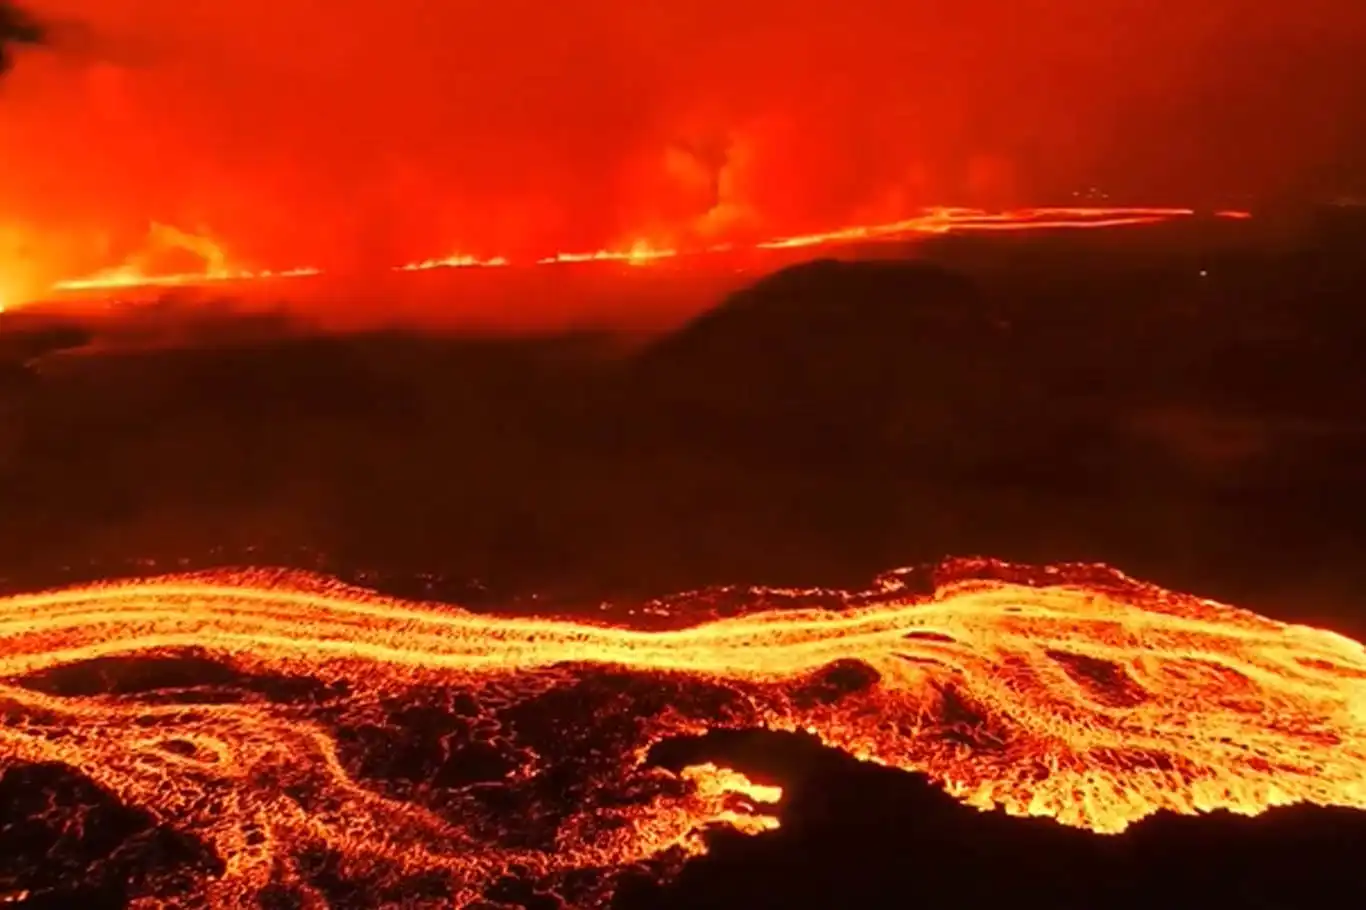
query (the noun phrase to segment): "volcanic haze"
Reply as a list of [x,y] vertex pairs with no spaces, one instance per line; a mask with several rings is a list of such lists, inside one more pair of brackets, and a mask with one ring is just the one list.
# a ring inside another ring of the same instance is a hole
[[1355,52],[1366,35],[1366,8],[1349,0],[1209,0],[1174,12],[1149,0],[911,0],[702,0],[473,3],[468,0],[30,0],[28,7],[54,31],[50,49],[23,51],[0,92],[0,241],[64,276],[118,261],[143,240],[153,220],[220,238],[237,258],[264,267],[363,267],[452,254],[542,255],[557,250],[792,234],[939,204],[998,206],[1049,201],[1088,185],[1142,204],[1218,205],[1238,196],[1341,185],[1366,142],[1350,114],[1366,101]]

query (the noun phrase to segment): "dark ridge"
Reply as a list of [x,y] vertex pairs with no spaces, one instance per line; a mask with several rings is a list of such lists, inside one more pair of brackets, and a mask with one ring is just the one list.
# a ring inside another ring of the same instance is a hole
[[950,669],[955,669],[945,662],[934,658],[917,655],[912,655],[899,652],[893,652],[893,656],[908,663],[939,667]]
[[892,327],[910,329],[952,324],[980,330],[990,324],[988,314],[970,281],[939,266],[907,260],[853,261],[821,259],[782,269],[729,296],[720,306],[693,320],[688,326],[653,346],[646,354],[646,360],[686,356],[700,352],[757,354],[756,349],[739,350],[737,330],[758,331],[767,320],[781,320],[767,325],[769,336],[780,343],[787,340],[818,341],[822,336],[813,334],[800,339],[785,339],[783,330],[816,332],[834,329],[868,341],[896,341],[880,336],[879,330]]
[[231,666],[202,655],[188,653],[174,656],[122,656],[100,657],[76,663],[65,664],[42,670],[17,680],[23,687],[46,694],[75,698],[102,695],[142,695],[170,689],[231,686],[240,683],[247,676]]
[[950,644],[957,643],[953,637],[946,634],[931,631],[915,630],[910,632],[905,633],[902,637],[907,640],[918,640]]
[[177,654],[150,656],[142,655],[101,657],[46,669],[15,680],[18,685],[44,694],[75,698],[105,695],[133,697],[146,701],[188,703],[217,703],[235,701],[255,696],[278,702],[321,701],[345,695],[345,686],[309,678],[251,674],[207,655],[188,650]]
[[803,708],[821,704],[833,704],[848,696],[875,686],[881,680],[877,671],[862,661],[851,659],[842,659],[824,666],[792,690],[789,696],[794,704]]
[[160,745],[161,748],[171,753],[187,757],[196,755],[199,751],[197,746],[193,743],[182,739],[170,739],[163,741]]
[[819,260],[783,269],[734,294],[675,333],[649,347],[636,357],[639,372],[664,379],[675,369],[690,374],[701,366],[721,370],[726,378],[740,374],[795,382],[830,375],[855,365],[850,357],[871,354],[876,362],[862,366],[875,372],[857,377],[864,381],[892,374],[917,346],[947,330],[970,336],[990,332],[995,324],[990,312],[970,281],[940,267],[911,261],[850,262]]
[[1110,661],[1090,656],[1051,650],[1044,651],[1046,655],[1061,666],[1068,676],[1092,697],[1107,705],[1115,707],[1133,707],[1149,700],[1149,694],[1120,666]]
[[779,830],[751,838],[715,831],[710,855],[688,864],[676,881],[663,887],[643,879],[631,880],[618,895],[615,910],[642,910],[884,907],[895,903],[924,908],[1044,906],[1053,910],[1162,907],[1195,910],[1224,906],[1280,908],[1346,906],[1366,900],[1366,876],[1360,871],[1356,846],[1366,838],[1366,815],[1347,810],[1295,807],[1276,809],[1251,819],[1224,813],[1193,817],[1160,814],[1117,836],[1100,836],[1040,819],[1024,819],[966,808],[920,776],[859,762],[804,735],[743,731],[667,741],[652,749],[651,758],[671,769],[710,760],[784,787]]
[[940,698],[940,718],[946,726],[982,727],[988,723],[988,717],[953,685],[943,685],[938,687]]
[[82,347],[90,343],[94,336],[90,330],[79,325],[52,318],[31,318],[24,314],[0,314],[0,362],[9,361],[25,362],[54,352]]
[[915,424],[937,423],[956,407],[962,416],[980,404],[973,366],[995,348],[1000,325],[971,281],[935,266],[909,261],[848,262],[823,260],[786,268],[727,298],[722,304],[639,354],[628,370],[631,397],[648,399],[654,422],[690,433],[722,434],[727,441],[788,459],[840,458],[840,451],[905,431],[916,436]]
[[1006,745],[1006,739],[993,723],[990,716],[952,684],[937,686],[940,697],[938,715],[943,728],[940,738],[946,742],[970,749],[980,754],[987,755],[1003,751]]

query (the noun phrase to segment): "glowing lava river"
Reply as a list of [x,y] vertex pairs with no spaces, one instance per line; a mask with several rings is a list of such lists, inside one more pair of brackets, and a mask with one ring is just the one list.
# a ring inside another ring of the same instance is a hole
[[755,833],[774,827],[781,790],[708,763],[673,773],[648,761],[649,749],[668,738],[729,728],[805,731],[861,759],[923,773],[966,804],[1113,834],[1157,811],[1258,813],[1274,805],[1304,802],[1366,809],[1366,649],[1350,639],[1139,583],[1100,566],[1024,567],[961,559],[937,568],[931,593],[918,593],[908,572],[890,573],[868,592],[727,589],[672,598],[646,612],[671,619],[648,628],[478,614],[440,604],[399,601],[308,575],[243,572],[111,583],[0,599],[0,764],[6,777],[58,768],[77,781],[36,800],[50,828],[81,826],[80,806],[101,795],[196,847],[176,867],[142,873],[134,906],[250,907],[287,890],[300,906],[334,906],[308,873],[324,857],[333,880],[406,906],[461,906],[477,901],[510,869],[573,906],[601,906],[627,868],[666,876],[705,847],[700,832],[713,824]]

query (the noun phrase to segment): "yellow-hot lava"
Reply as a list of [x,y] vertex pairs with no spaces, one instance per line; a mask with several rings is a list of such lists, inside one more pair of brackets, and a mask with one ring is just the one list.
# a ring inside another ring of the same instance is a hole
[[[401,601],[310,576],[251,571],[103,584],[0,599],[0,763],[67,764],[119,798],[205,840],[225,865],[200,885],[210,906],[247,906],[270,884],[312,893],[296,862],[305,850],[326,850],[349,875],[391,882],[437,873],[451,883],[439,906],[472,902],[505,870],[514,868],[548,888],[591,871],[605,894],[616,870],[674,863],[705,848],[698,831],[717,823],[756,833],[778,824],[765,810],[782,792],[715,765],[695,765],[678,776],[649,765],[647,752],[662,740],[724,727],[806,731],[860,758],[927,775],[965,803],[1112,833],[1160,810],[1191,813],[1223,809],[1248,815],[1295,801],[1366,809],[1366,648],[1348,638],[1145,585],[1099,567],[1020,568],[983,560],[960,560],[939,568],[935,592],[919,596],[894,572],[868,592],[750,590],[700,593],[661,602],[650,613],[673,617],[666,629],[476,614],[445,605]],[[761,606],[718,619],[721,598]],[[493,769],[471,774],[456,759],[473,754]],[[418,770],[394,771],[401,756]]]

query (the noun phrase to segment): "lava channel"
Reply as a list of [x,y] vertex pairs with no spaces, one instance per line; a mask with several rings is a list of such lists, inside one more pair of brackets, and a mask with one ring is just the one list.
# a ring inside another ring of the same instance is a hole
[[[312,576],[255,570],[118,582],[0,598],[0,771],[63,767],[155,824],[194,837],[213,860],[187,884],[183,873],[148,874],[133,906],[251,906],[283,888],[308,907],[332,901],[316,870],[374,894],[403,895],[407,906],[462,906],[482,899],[496,882],[512,874],[576,907],[604,903],[624,870],[669,874],[706,847],[702,832],[719,824],[755,834],[777,826],[781,789],[709,763],[672,772],[647,760],[653,745],[722,728],[804,731],[861,759],[924,774],[966,804],[1113,834],[1158,811],[1253,813],[1295,802],[1366,808],[1366,650],[1348,638],[1146,585],[1099,566],[1061,566],[1036,571],[983,560],[958,560],[939,568],[933,593],[915,593],[904,572],[885,575],[870,592],[729,589],[661,600],[680,627],[658,629],[476,614],[449,605],[401,601]],[[721,597],[764,605],[717,620]]]

